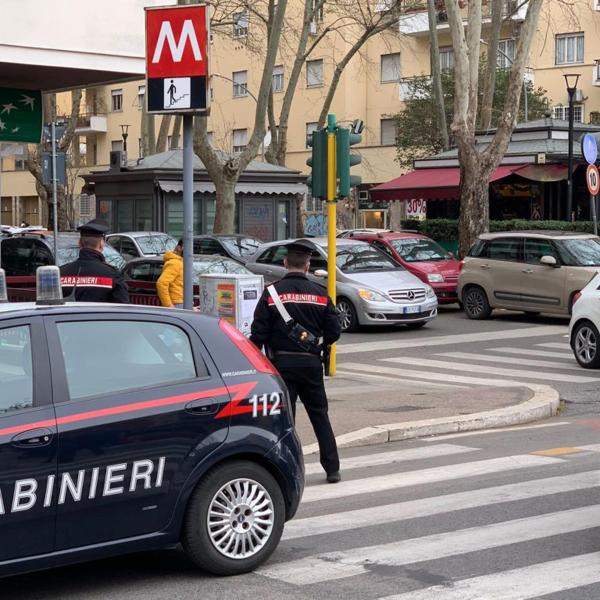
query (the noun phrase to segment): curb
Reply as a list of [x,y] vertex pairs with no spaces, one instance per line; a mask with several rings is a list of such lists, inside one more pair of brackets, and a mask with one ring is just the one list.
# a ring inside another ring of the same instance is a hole
[[[521,386],[530,389],[533,393],[533,397],[526,401],[504,408],[465,415],[445,417],[393,424],[371,426],[338,436],[336,440],[339,448],[346,448],[371,445],[437,435],[496,428],[522,424],[555,416],[559,410],[560,401],[559,392],[549,386],[543,385],[528,384]],[[304,447],[304,455],[318,453],[318,445],[314,443]]]

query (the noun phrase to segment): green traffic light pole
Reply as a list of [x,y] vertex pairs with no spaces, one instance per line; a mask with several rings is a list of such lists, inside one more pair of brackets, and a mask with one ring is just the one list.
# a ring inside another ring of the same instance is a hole
[[[336,147],[337,143],[336,118],[335,114],[329,114],[327,124],[327,193],[326,197],[327,203],[328,225],[328,293],[335,305],[336,302],[336,217],[337,189],[337,154]],[[333,344],[330,351],[329,370],[330,376],[334,376],[336,372],[336,345]]]

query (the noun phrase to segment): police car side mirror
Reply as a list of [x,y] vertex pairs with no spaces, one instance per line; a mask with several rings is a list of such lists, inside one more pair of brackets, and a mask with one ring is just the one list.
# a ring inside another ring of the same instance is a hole
[[326,270],[322,269],[317,269],[316,271],[315,269],[314,275],[317,277],[323,278],[327,278],[328,274],[328,273]]

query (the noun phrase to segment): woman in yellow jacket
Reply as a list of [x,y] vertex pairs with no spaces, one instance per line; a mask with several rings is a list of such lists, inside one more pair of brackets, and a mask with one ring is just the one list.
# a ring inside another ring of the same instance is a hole
[[170,308],[182,308],[184,300],[183,267],[183,241],[180,240],[174,251],[167,251],[164,256],[164,264],[162,272],[156,284],[157,292],[162,306]]

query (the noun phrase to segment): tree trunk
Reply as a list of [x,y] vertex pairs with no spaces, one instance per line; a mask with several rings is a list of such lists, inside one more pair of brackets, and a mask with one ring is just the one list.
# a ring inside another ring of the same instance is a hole
[[216,234],[231,234],[235,233],[235,188],[237,177],[228,177],[223,174],[221,178],[214,181],[216,189],[216,206],[219,208],[216,210],[214,228],[213,232]]
[[181,147],[180,144],[180,138],[182,127],[183,118],[180,114],[175,117],[174,124],[172,134],[172,148],[176,149]]
[[143,157],[151,155],[156,153],[155,123],[153,114],[148,114],[145,107],[142,108],[141,121],[142,154]]
[[171,125],[172,115],[162,115],[162,118],[159,130],[159,132],[156,144],[156,149],[157,153],[164,152],[171,149],[167,147],[169,130]]
[[492,2],[492,16],[490,36],[488,44],[487,61],[483,92],[480,113],[480,129],[486,130],[491,128],[492,120],[492,109],[495,86],[500,32],[502,25],[502,14],[503,2]]
[[435,0],[427,0],[430,35],[431,59],[432,84],[433,96],[437,117],[437,122],[444,150],[449,149],[449,141],[448,128],[446,120],[446,113],[442,86],[440,58],[437,28],[437,22],[435,6]]

